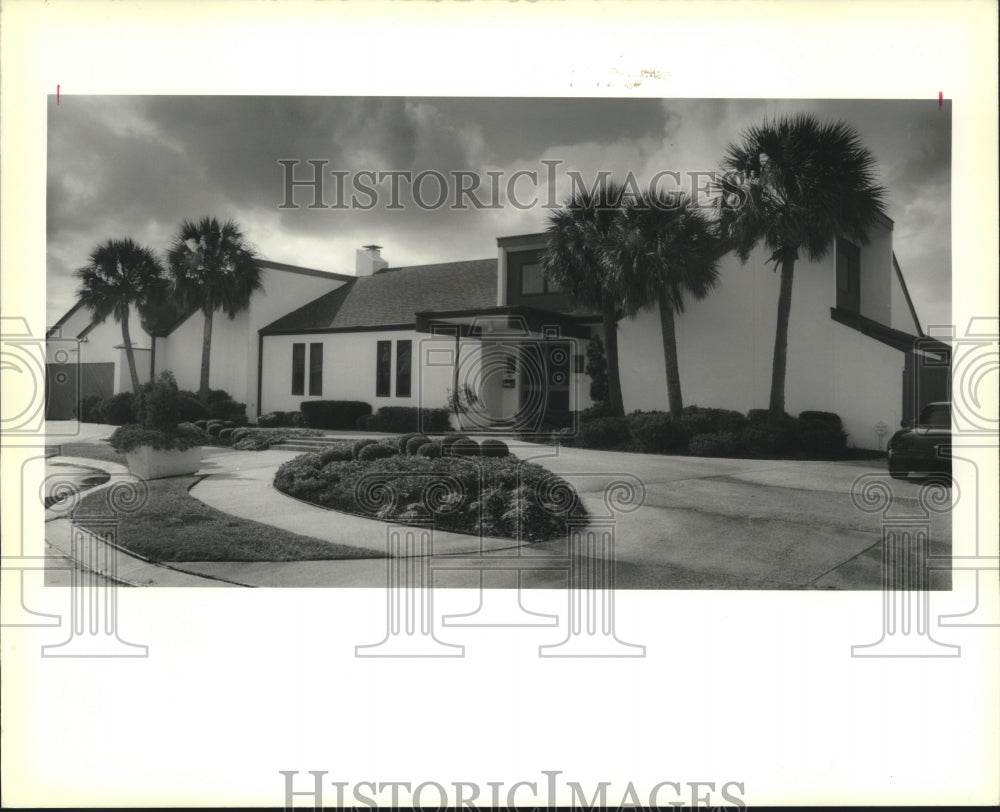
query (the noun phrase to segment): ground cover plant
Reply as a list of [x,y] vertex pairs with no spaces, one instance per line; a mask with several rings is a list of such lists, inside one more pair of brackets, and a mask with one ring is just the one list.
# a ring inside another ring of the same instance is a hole
[[[507,453],[506,447],[495,441],[484,448],[471,439],[460,439],[446,448],[443,443],[424,442],[411,453],[399,453],[396,437],[383,442],[370,441],[344,442],[320,453],[304,454],[283,464],[276,473],[273,486],[284,493],[317,505],[378,520],[406,523],[433,521],[436,528],[448,531],[534,542],[565,537],[567,519],[586,520],[587,515],[572,485],[539,465],[522,461]],[[408,441],[407,449],[417,445]]]

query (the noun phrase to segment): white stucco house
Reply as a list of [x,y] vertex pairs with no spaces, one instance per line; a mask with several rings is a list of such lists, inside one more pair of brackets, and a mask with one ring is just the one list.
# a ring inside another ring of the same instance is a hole
[[[392,268],[374,245],[357,250],[354,274],[335,273],[265,261],[264,288],[235,320],[215,317],[210,382],[247,404],[247,415],[298,410],[303,399],[358,400],[381,406],[444,407],[451,390],[469,387],[478,399],[474,418],[496,425],[522,424],[527,413],[579,410],[591,405],[583,355],[591,336],[602,331],[598,316],[572,309],[566,294],[549,286],[539,269],[544,233],[498,238],[495,258]],[[886,218],[863,247],[838,239],[822,262],[797,262],[788,343],[786,407],[791,414],[814,409],[839,413],[853,446],[879,449],[883,436],[927,401],[947,398],[948,346],[924,337],[892,249],[892,223]],[[691,301],[675,321],[684,403],[746,411],[767,406],[779,279],[761,250],[743,264],[733,254],[722,258],[719,288],[703,301]],[[654,307],[620,323],[620,362],[625,411],[666,409],[667,397],[658,313]],[[203,318],[196,312],[145,325],[135,315],[131,332],[142,379],[169,368],[184,388],[197,388]],[[79,339],[81,394],[105,394],[130,388],[119,326],[111,320],[97,327],[79,307],[71,309],[49,332],[53,339]]]

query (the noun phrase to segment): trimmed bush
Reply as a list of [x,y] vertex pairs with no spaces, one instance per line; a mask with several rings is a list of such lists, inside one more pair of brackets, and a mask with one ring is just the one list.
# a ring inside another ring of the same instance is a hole
[[474,440],[467,438],[457,440],[451,444],[449,452],[452,456],[467,457],[480,456],[480,445]]
[[587,408],[580,412],[578,416],[580,422],[584,422],[600,418],[610,417],[614,416],[610,407],[605,404],[598,404]]
[[352,458],[357,459],[361,450],[368,445],[377,444],[377,441],[373,439],[363,439],[355,442],[352,447]]
[[[275,474],[274,486],[285,493],[326,507],[381,520],[405,522],[433,517],[436,527],[449,531],[534,541],[565,538],[567,518],[586,520],[587,514],[578,498],[556,503],[547,495],[573,490],[572,486],[537,464],[523,462],[512,456],[496,459],[483,458],[473,465],[465,459],[428,457],[418,452],[418,456],[336,462],[318,469],[313,455],[303,455],[283,464]],[[366,473],[389,479],[395,499],[373,504],[359,501],[355,490],[357,482]],[[449,493],[441,487],[454,482],[458,485]],[[434,499],[427,499],[428,487],[434,488]]]
[[387,458],[397,456],[397,453],[394,448],[384,444],[376,443],[371,443],[361,448],[356,459],[360,461],[364,461]]
[[576,432],[573,428],[566,427],[553,432],[551,439],[554,443],[561,445],[573,445],[576,437]]
[[133,412],[134,396],[132,392],[121,392],[106,399],[99,405],[105,423],[112,425],[121,426],[135,421],[135,416]]
[[842,428],[842,422],[840,416],[836,413],[821,411],[804,411],[799,414],[799,419],[808,422],[819,422],[832,424],[838,428]]
[[580,424],[573,444],[583,448],[608,448],[628,441],[631,437],[628,424],[624,418],[597,418]]
[[207,431],[207,424],[208,420],[203,419],[193,421],[195,426],[203,431]]
[[74,404],[73,415],[82,422],[93,423],[101,423],[101,418],[100,405],[102,401],[101,395],[84,395],[75,406]]
[[419,447],[428,443],[431,442],[430,438],[422,434],[417,434],[415,435],[411,435],[405,446],[404,451],[407,455],[414,455]]
[[207,431],[211,436],[215,437],[219,437],[221,430],[226,427],[220,422],[210,421],[207,426]]
[[689,453],[696,456],[711,457],[731,457],[739,454],[741,449],[740,436],[734,433],[722,433],[718,434],[702,434],[692,437],[688,447]]
[[378,423],[376,415],[363,415],[358,418],[354,427],[361,430],[374,431],[378,430]]
[[395,433],[406,433],[425,432],[438,433],[450,430],[450,414],[447,409],[422,409],[418,407],[386,406],[379,409],[374,420],[363,426],[359,424],[359,428]]
[[416,456],[431,458],[440,458],[442,455],[442,444],[439,442],[426,442],[417,449]]
[[254,429],[245,428],[237,428],[232,431],[231,439],[236,442],[243,438],[252,434]]
[[314,400],[300,403],[301,413],[307,427],[321,429],[353,429],[360,417],[371,414],[372,406],[366,402],[356,401]]
[[208,417],[245,425],[247,421],[245,404],[236,402],[232,400],[219,400],[209,403],[208,410]]
[[278,412],[272,412],[260,415],[257,419],[257,426],[261,428],[275,428],[280,426],[282,421],[282,413]]
[[332,462],[348,461],[354,458],[351,447],[346,444],[342,444],[335,447],[325,449],[319,453],[319,460],[322,467]]
[[442,441],[442,450],[445,455],[449,454],[452,446],[458,441],[461,440],[469,439],[468,435],[464,434],[449,434],[444,437]]
[[301,412],[297,411],[285,413],[283,425],[290,427],[298,428],[306,426],[305,420]]
[[225,442],[230,440],[233,434],[234,430],[233,428],[222,428],[219,432],[218,436],[220,440]]
[[495,439],[487,438],[482,441],[480,445],[480,454],[484,457],[497,458],[506,457],[509,453],[508,447],[504,442]]
[[410,433],[405,433],[396,438],[397,452],[401,454],[407,453],[406,450],[407,443],[414,437],[419,436],[423,436],[412,432]]
[[208,413],[204,406],[195,398],[182,394],[178,400],[178,405],[181,421],[192,422],[208,417]]
[[672,454],[682,453],[686,450],[691,434],[687,428],[675,423],[668,413],[656,412],[652,413],[633,413],[626,418],[631,434],[639,444],[643,452],[649,453]]

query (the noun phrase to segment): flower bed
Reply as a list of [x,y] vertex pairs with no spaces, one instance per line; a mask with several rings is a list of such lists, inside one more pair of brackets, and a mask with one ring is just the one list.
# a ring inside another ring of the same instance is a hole
[[[521,461],[514,457],[467,456],[377,455],[370,458],[344,459],[350,452],[349,444],[342,450],[334,449],[318,454],[304,454],[282,465],[275,475],[274,486],[283,493],[323,507],[380,520],[413,523],[433,521],[435,528],[456,532],[534,542],[565,537],[567,519],[585,519],[587,515],[572,485],[539,465]],[[383,443],[379,447],[389,449],[394,447]]]

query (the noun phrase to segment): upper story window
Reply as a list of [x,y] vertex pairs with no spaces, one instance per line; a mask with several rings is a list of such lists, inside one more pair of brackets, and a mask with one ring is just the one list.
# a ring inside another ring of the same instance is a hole
[[534,262],[521,265],[521,294],[525,296],[564,292],[564,289],[546,278],[540,262]]
[[860,313],[860,250],[858,246],[838,237],[836,245],[836,308],[855,313]]

